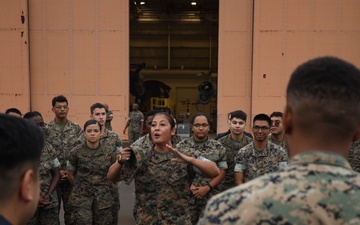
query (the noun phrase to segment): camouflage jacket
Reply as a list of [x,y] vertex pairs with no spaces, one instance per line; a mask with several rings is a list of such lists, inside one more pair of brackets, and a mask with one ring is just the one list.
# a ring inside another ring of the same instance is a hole
[[353,142],[350,147],[349,150],[348,160],[352,168],[356,171],[360,173],[360,139],[358,140]]
[[242,148],[237,154],[235,159],[236,163],[234,171],[237,172],[244,172],[244,182],[247,182],[255,178],[268,173],[275,172],[285,167],[288,160],[287,154],[283,148],[268,141],[266,148],[260,152],[260,151],[255,150],[253,142]]
[[[39,167],[40,181],[40,196],[43,196],[48,193],[49,188],[52,181],[52,170],[59,167],[60,165],[59,161],[56,157],[56,153],[53,147],[49,143],[45,141],[44,146],[44,147],[41,154]],[[51,208],[58,207],[58,200],[57,195],[55,190],[51,195],[50,197],[51,201],[49,205],[45,206],[41,207],[47,208]]]
[[136,132],[138,131],[140,132],[141,127],[140,123],[144,121],[144,116],[142,112],[140,111],[134,112],[136,111],[133,111],[129,113],[129,117],[130,121],[129,130]]
[[[150,134],[146,134],[137,140],[132,144],[131,143],[131,147],[136,146],[138,146],[142,148],[151,148],[153,145],[152,141],[150,139]],[[173,146],[174,146],[181,141],[181,137],[177,135],[173,135],[171,138]]]
[[360,224],[360,174],[353,171],[347,161],[342,156],[328,152],[313,151],[300,154],[293,157],[291,161],[284,171],[274,173],[266,175],[224,192],[216,196],[210,200],[206,208],[204,216],[198,223],[198,225],[210,225],[214,224],[231,225],[235,224],[239,225],[246,224],[287,224],[308,225],[331,224],[340,224],[344,225],[353,224]]
[[285,138],[281,141],[279,142],[271,138],[273,137],[270,135],[268,136],[268,140],[275,144],[280,146],[285,150],[288,155],[289,155],[288,147],[287,144],[287,139],[285,135]]
[[[106,130],[107,129],[111,131],[112,131],[111,121],[108,121],[108,119],[105,123]],[[113,115],[112,111],[107,111],[106,114],[106,118],[109,118],[110,116],[114,116]]]
[[61,128],[58,124],[56,124],[54,120],[50,120],[47,124],[44,130],[45,130],[46,139],[53,147],[56,151],[56,155],[60,163],[60,170],[66,169],[66,162],[68,155],[73,148],[78,144],[78,139],[82,133],[81,127],[76,123],[68,120],[63,130]]
[[239,141],[236,141],[231,138],[231,134],[229,134],[217,140],[226,148],[226,155],[228,168],[226,171],[226,175],[224,180],[218,185],[217,189],[221,192],[228,189],[236,186],[234,177],[235,177],[234,173],[235,163],[235,157],[241,148],[247,145],[253,141],[253,139],[248,136],[244,135],[243,134],[243,138]]
[[[218,141],[209,138],[205,141],[201,143],[196,142],[193,137],[191,137],[181,141],[176,147],[178,149],[188,149],[190,152],[192,157],[196,158],[203,157],[216,163],[220,170],[225,170],[228,168],[226,161],[227,159],[226,154],[226,150]],[[195,173],[195,177],[192,183],[196,186],[206,186],[211,180],[211,178],[206,178],[203,176]]]
[[[133,146],[136,158],[136,165],[131,167],[125,163],[121,170],[126,171],[121,175],[130,173],[134,176],[135,182],[135,197],[134,216],[137,224],[172,224],[187,225],[191,224],[190,220],[190,216],[188,208],[188,202],[190,181],[190,166],[184,163],[176,163],[169,161],[176,156],[171,153],[158,153],[151,148],[141,148],[137,146]],[[183,151],[184,154],[189,155],[189,151]],[[129,177],[121,177],[126,180]]]
[[102,209],[110,207],[113,205],[114,201],[111,194],[110,189],[111,182],[107,178],[107,173],[110,167],[115,161],[115,153],[109,150],[108,147],[100,144],[99,148],[95,150],[89,149],[85,143],[74,148],[69,155],[67,165],[69,170],[75,171],[75,179],[73,189],[70,198],[69,203],[73,206],[87,208],[92,207],[87,204],[89,199],[96,198],[99,208]]

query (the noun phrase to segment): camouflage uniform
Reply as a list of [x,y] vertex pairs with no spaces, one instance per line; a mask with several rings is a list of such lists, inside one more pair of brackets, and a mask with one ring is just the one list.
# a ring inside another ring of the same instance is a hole
[[[82,130],[80,126],[76,123],[68,120],[64,127],[63,127],[57,123],[53,120],[48,122],[45,128],[45,132],[47,140],[53,147],[56,151],[56,155],[60,163],[60,170],[66,170],[66,162],[69,152],[70,154],[71,149],[75,147],[78,143],[78,137],[82,134]],[[60,181],[57,187],[57,192],[59,204],[59,208],[61,203],[62,198],[65,214],[65,223],[69,225],[70,219],[70,208],[68,208],[67,204],[72,188],[68,180],[62,181]]]
[[285,135],[285,138],[281,141],[279,141],[273,140],[271,135],[269,135],[268,138],[268,140],[277,145],[278,145],[283,148],[286,152],[289,157],[289,152],[287,143],[287,139]]
[[[147,225],[151,224],[156,225],[165,224],[190,225],[191,223],[188,205],[189,199],[189,191],[192,168],[186,163],[175,163],[170,161],[174,156],[171,152],[165,153],[158,153],[151,148],[141,148],[137,146],[133,146],[136,158],[136,166],[130,167],[126,162],[122,169],[122,179],[129,183],[134,177],[135,181],[135,204],[133,214],[137,225]],[[177,149],[187,155],[191,153],[186,149]]]
[[[193,137],[182,140],[177,146],[176,145],[177,149],[188,149],[190,152],[192,157],[196,158],[203,157],[216,163],[220,170],[227,170],[226,155],[226,149],[217,141],[209,138],[205,141],[200,143],[196,142]],[[189,208],[191,216],[191,220],[193,224],[196,224],[204,209],[208,200],[214,195],[218,193],[217,189],[215,188],[209,191],[202,199],[196,199],[190,192]],[[195,176],[192,182],[192,184],[198,187],[201,186],[207,186],[212,179],[203,176],[195,173]]]
[[95,150],[87,148],[86,143],[79,145],[72,150],[68,158],[68,169],[74,171],[75,177],[74,186],[68,203],[71,208],[73,213],[71,217],[72,224],[104,224],[108,225],[113,223],[112,208],[114,201],[111,192],[111,182],[107,180],[107,173],[109,168],[115,161],[115,156],[114,152],[110,151],[108,146],[102,145],[100,144],[99,148]]
[[142,123],[144,120],[144,116],[142,112],[140,111],[133,111],[129,113],[130,124],[128,129],[128,133],[129,143],[131,144],[140,138],[141,125],[139,124]]
[[[47,142],[45,142],[41,155],[39,167],[40,181],[40,197],[44,196],[48,193],[49,189],[52,179],[52,170],[59,167],[60,165],[59,161],[56,157],[56,153],[54,148]],[[33,218],[29,221],[28,225],[59,225],[59,205],[57,195],[55,190],[50,196],[50,204],[45,206],[39,206]]]
[[284,168],[285,168],[286,164],[288,160],[288,157],[284,149],[279,146],[272,143],[268,141],[266,148],[264,150],[260,151],[255,150],[253,142],[242,148],[237,154],[235,158],[236,165],[234,171],[236,172],[240,172],[244,173],[244,183],[265,174],[275,172]]
[[253,139],[248,136],[244,135],[240,141],[236,141],[231,138],[231,134],[229,134],[217,140],[226,148],[226,155],[228,168],[226,171],[226,175],[224,180],[218,185],[217,189],[221,192],[236,186],[235,181],[234,169],[235,167],[235,157],[238,152],[240,149],[253,141]]
[[[108,119],[105,123],[105,128],[111,131],[112,131],[111,121],[108,121]],[[113,115],[112,111],[107,111],[106,114],[106,118],[109,118],[110,116],[114,116]]]
[[360,174],[353,171],[348,163],[342,156],[333,153],[316,151],[299,154],[294,157],[284,171],[269,174],[224,192],[210,200],[206,208],[204,217],[199,221],[198,225],[208,225],[215,224],[230,225],[235,224],[239,225],[246,224],[294,224],[299,225],[338,224],[360,224]]
[[[131,147],[136,146],[138,146],[142,148],[151,148],[153,145],[152,141],[150,139],[150,134],[146,134],[146,135],[142,137],[137,140],[132,144],[131,143]],[[171,137],[172,143],[174,146],[181,141],[181,137],[177,135],[174,135]]]
[[351,166],[355,171],[360,172],[360,139],[355,141],[350,145],[349,151],[348,160]]
[[[109,149],[111,153],[119,154],[121,152],[122,146],[122,142],[118,134],[114,132],[107,129],[105,129],[104,133],[101,135],[100,140],[100,144],[104,146],[108,149]],[[120,209],[120,204],[118,184],[120,183],[112,183],[110,189],[111,193],[113,197],[114,203],[112,207],[113,219],[113,223],[111,224],[117,225],[118,223],[118,213]],[[84,135],[81,135],[81,143],[85,143],[85,139],[86,140]]]

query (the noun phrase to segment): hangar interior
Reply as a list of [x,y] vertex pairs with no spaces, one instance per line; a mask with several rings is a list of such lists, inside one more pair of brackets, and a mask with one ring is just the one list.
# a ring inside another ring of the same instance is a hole
[[200,0],[196,1],[180,0],[166,0],[136,1],[130,0],[129,5],[130,24],[129,28],[130,32],[129,40],[130,44],[130,104],[136,102],[140,104],[140,110],[144,112],[157,108],[166,108],[176,117],[179,123],[187,122],[195,112],[206,112],[216,125],[217,105],[216,93],[218,66],[218,34],[219,0]]

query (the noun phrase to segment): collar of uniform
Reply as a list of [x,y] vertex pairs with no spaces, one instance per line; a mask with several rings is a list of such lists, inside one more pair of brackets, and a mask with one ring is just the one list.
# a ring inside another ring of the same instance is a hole
[[290,165],[295,164],[312,164],[310,163],[317,164],[324,164],[342,167],[349,169],[351,169],[350,165],[345,158],[338,154],[330,152],[324,151],[311,151],[307,152],[301,153],[293,157],[290,162]]
[[[50,121],[49,121],[48,125],[53,127],[56,130],[61,130],[60,127],[61,127],[57,122],[56,124],[55,119],[54,119]],[[71,123],[70,119],[69,121],[68,119],[67,122],[66,122],[62,131],[65,131],[71,129],[70,125]]]
[[271,143],[272,142],[268,141],[266,146],[264,150],[260,151],[256,150],[255,147],[254,142],[253,144],[252,155],[258,157],[262,157],[267,156],[269,155],[269,151]]

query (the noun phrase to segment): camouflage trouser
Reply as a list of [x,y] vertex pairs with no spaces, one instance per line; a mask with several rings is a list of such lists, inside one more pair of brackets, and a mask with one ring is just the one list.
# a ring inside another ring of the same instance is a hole
[[59,219],[59,211],[58,207],[48,208],[44,207],[38,207],[38,208],[34,216],[28,223],[28,225],[58,225],[60,224]]
[[72,190],[72,186],[71,185],[68,181],[60,181],[57,186],[57,190],[56,188],[58,198],[59,206],[59,210],[61,206],[61,201],[62,201],[64,209],[64,220],[66,225],[70,224],[71,210],[71,209],[67,204]]
[[193,196],[189,203],[189,210],[191,218],[191,221],[193,225],[196,225],[200,217],[201,218],[203,214],[203,212],[204,210],[208,199],[206,195],[203,199],[195,199]]
[[129,128],[128,133],[129,145],[130,145],[135,142],[135,141],[141,137],[140,134],[140,129],[133,129]]
[[117,183],[113,184],[112,184],[110,188],[111,194],[114,200],[114,203],[111,208],[112,208],[113,223],[111,224],[116,225],[118,224],[118,213],[120,209],[120,205],[119,192]]
[[111,206],[110,208],[99,209],[97,201],[94,198],[93,205],[88,207],[89,208],[83,208],[74,206],[72,209],[71,224],[74,225],[109,225],[113,222],[112,210]]

